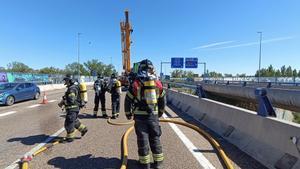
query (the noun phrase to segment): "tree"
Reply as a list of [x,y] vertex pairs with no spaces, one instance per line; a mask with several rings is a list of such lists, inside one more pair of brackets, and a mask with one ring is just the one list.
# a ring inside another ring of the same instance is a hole
[[266,73],[266,77],[271,77],[275,76],[275,71],[272,65],[269,65],[269,66]]
[[286,68],[286,76],[288,77],[292,77],[293,75],[293,74],[291,66],[288,66],[287,70]]
[[299,78],[300,76],[300,71],[299,69],[298,76]]
[[297,75],[297,71],[298,70],[294,69],[292,75],[293,73],[293,77],[297,77],[298,73]]
[[110,65],[104,65],[103,76],[111,76],[112,72],[113,73],[117,74],[117,72],[115,68],[112,64],[108,64]]
[[281,72],[278,68],[275,73],[276,78],[277,77],[280,77],[281,76]]
[[171,72],[171,76],[174,78],[181,78],[183,74],[183,70],[175,70]]
[[6,72],[6,69],[4,67],[0,67],[0,72]]
[[183,75],[182,77],[187,78],[193,78],[194,76],[194,72],[192,71],[185,71],[184,70]]
[[77,65],[79,64],[77,62],[73,62],[73,63],[66,65],[65,70],[66,73],[69,74],[74,75],[78,75],[78,68],[79,66],[80,74],[81,75],[83,75],[88,76],[89,74],[89,72],[85,69],[83,65],[81,64]]
[[224,76],[225,77],[232,77],[234,75],[225,73]]
[[64,71],[54,67],[46,67],[41,69],[37,72],[39,73],[44,74],[64,74]]
[[91,76],[92,74],[93,70],[94,71],[98,74],[102,74],[104,73],[105,65],[101,62],[96,59],[92,59],[92,60],[85,62],[84,65],[87,69],[89,72]]
[[12,62],[7,65],[8,69],[8,71],[15,72],[28,73],[33,72],[33,69],[23,63],[15,61],[13,62]]
[[286,69],[285,65],[281,67],[281,76],[284,77],[286,76]]
[[209,72],[209,77],[223,77],[222,74],[223,73],[217,73],[219,72],[211,71],[213,72]]

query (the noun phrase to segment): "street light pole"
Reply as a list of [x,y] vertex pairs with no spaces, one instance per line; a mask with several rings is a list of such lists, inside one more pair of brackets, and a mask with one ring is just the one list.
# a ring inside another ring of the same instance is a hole
[[206,76],[206,62],[199,62],[198,65],[201,64],[205,65],[204,66],[204,72],[203,75],[205,80]]
[[78,59],[77,57],[78,61],[78,81],[80,81],[80,37],[81,33],[76,34],[78,35]]
[[165,64],[171,64],[171,62],[167,62],[161,61],[161,65],[160,74],[161,79],[162,77],[161,76],[163,72],[162,71],[162,65]]
[[261,47],[262,37],[262,32],[256,32],[260,34],[260,43],[259,56],[259,65],[258,78],[258,84],[260,81],[260,77],[261,73],[260,69],[261,71],[261,53],[262,45]]

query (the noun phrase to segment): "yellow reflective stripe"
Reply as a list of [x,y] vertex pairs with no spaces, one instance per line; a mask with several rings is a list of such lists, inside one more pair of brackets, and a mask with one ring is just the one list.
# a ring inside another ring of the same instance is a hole
[[166,93],[164,89],[162,93],[160,96],[160,98],[164,97]]
[[141,98],[141,88],[139,87],[137,87],[137,98],[140,102]]
[[76,108],[79,106],[75,105],[71,105],[73,106],[68,106],[64,107],[67,109]]
[[[140,115],[146,115],[150,114],[146,111],[144,111],[137,110],[133,112],[135,113],[133,114]],[[157,111],[153,111],[153,114],[158,114],[158,112]]]
[[155,81],[153,80],[149,80],[151,81],[145,81],[144,84],[146,86],[156,86],[155,83]]
[[75,97],[76,96],[75,93],[68,93],[70,94],[67,96],[72,97],[74,96]]
[[85,127],[85,125],[81,124],[78,129],[80,131],[82,131]]
[[139,156],[139,162],[142,164],[149,164],[151,162],[150,155],[145,155],[147,156]]
[[127,96],[131,99],[135,98],[134,97],[130,92],[127,92]]
[[66,137],[69,138],[74,138],[75,136],[75,130],[72,132],[67,134]]
[[156,161],[163,161],[164,160],[164,156],[163,153],[159,153],[161,154],[153,154],[153,160]]

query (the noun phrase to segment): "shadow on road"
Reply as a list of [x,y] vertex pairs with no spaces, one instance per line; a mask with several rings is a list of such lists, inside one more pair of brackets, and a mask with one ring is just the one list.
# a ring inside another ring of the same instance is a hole
[[[74,158],[56,157],[48,161],[48,165],[52,165],[54,168],[67,169],[71,169],[69,168],[76,169],[119,169],[121,165],[121,160],[117,158],[111,158],[99,157],[95,157],[90,154],[82,156],[80,156]],[[136,167],[129,167],[134,169],[139,169]],[[133,163],[134,160],[128,160],[132,163]]]
[[6,141],[9,142],[20,142],[25,145],[33,145],[37,143],[43,143],[49,136],[50,135],[40,134],[41,135],[36,135],[24,137],[20,137],[12,138]]
[[[12,138],[6,141],[9,142],[19,142],[25,145],[33,145],[41,143],[47,143],[45,142],[50,136],[51,138],[51,136],[43,134],[39,134],[41,135],[36,135],[24,137],[20,137]],[[53,141],[62,139],[62,137],[55,137]],[[76,138],[74,139],[78,139],[80,138]]]

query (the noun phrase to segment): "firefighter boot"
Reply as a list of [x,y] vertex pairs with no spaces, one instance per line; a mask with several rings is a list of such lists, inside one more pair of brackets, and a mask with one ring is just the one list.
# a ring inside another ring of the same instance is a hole
[[140,165],[140,169],[150,169],[150,163],[146,164],[141,164],[140,162],[139,167]]
[[81,132],[81,136],[83,137],[88,131],[87,127],[86,127],[82,129]]
[[97,118],[97,112],[99,111],[94,111],[93,116],[95,118]]
[[102,117],[104,118],[108,118],[108,115],[107,117],[106,111],[102,111]]
[[151,166],[151,168],[156,169],[162,169],[163,168],[162,165],[162,161],[154,161],[154,162]]

